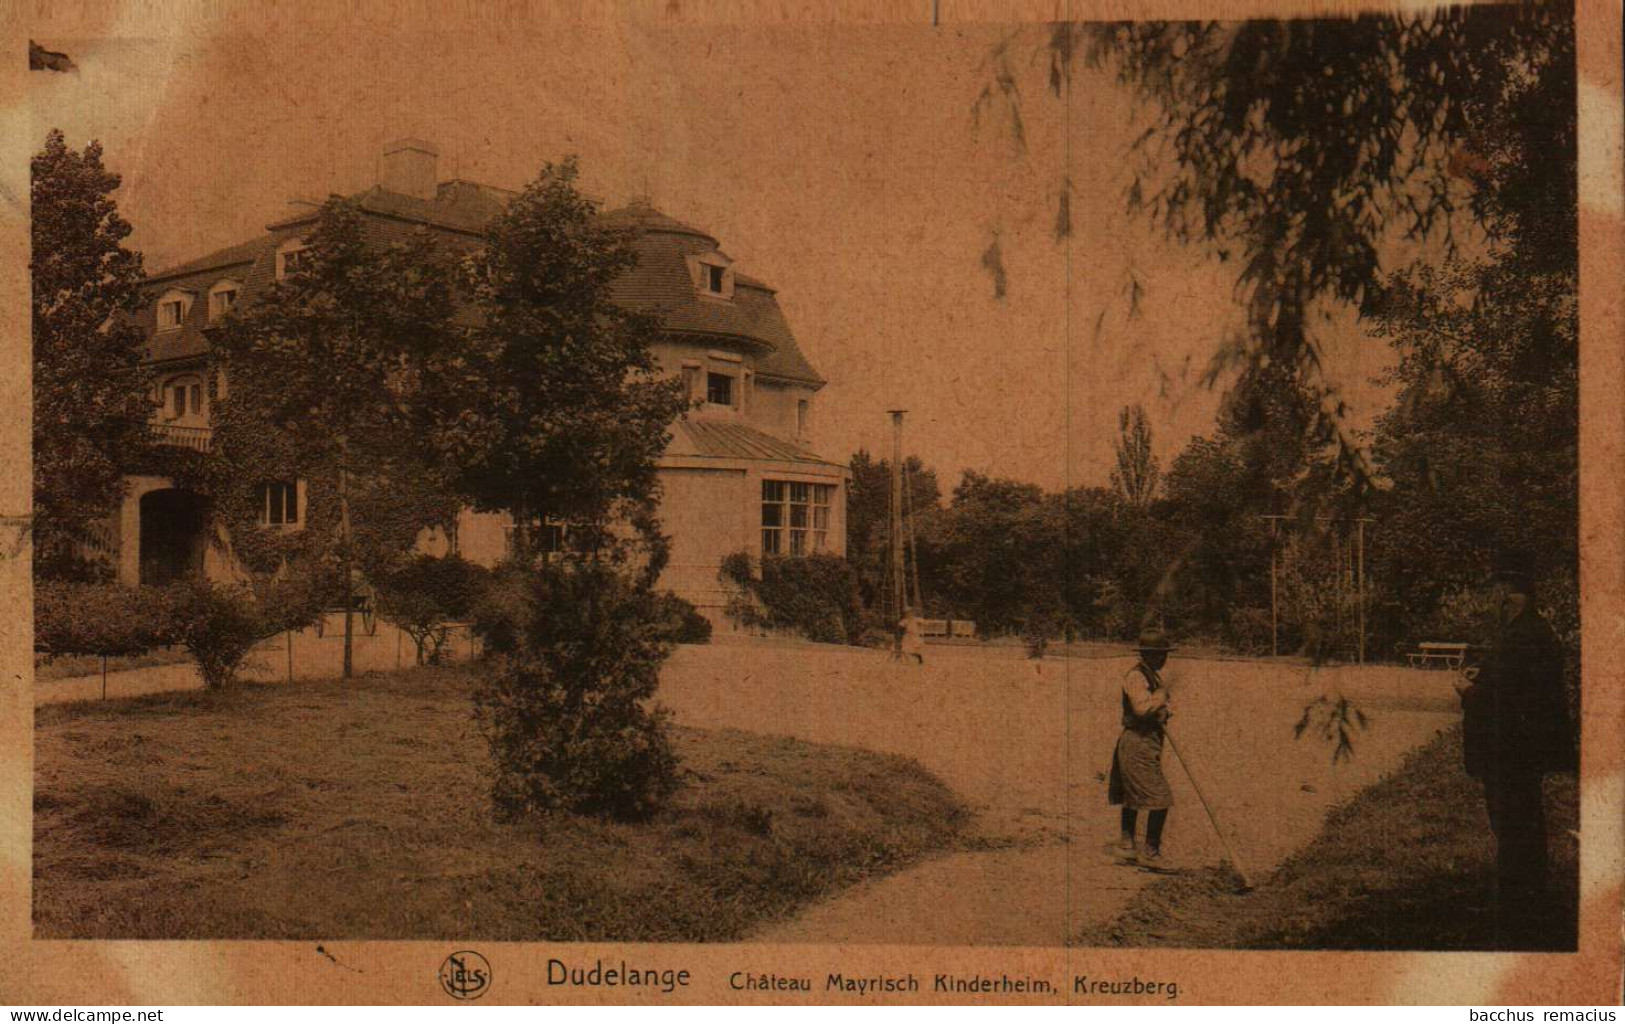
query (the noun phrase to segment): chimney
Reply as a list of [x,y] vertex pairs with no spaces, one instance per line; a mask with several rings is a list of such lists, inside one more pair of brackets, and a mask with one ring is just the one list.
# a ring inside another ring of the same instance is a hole
[[383,152],[379,185],[386,190],[426,200],[434,200],[437,192],[437,166],[438,150],[431,144],[420,139],[405,138],[386,145]]

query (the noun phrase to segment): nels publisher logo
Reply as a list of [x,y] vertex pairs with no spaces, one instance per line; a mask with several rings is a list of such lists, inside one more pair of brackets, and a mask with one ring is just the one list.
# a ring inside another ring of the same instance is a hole
[[438,975],[441,986],[448,995],[459,1000],[471,1000],[480,998],[489,988],[492,978],[492,971],[489,962],[478,952],[465,950],[452,953],[441,965]]

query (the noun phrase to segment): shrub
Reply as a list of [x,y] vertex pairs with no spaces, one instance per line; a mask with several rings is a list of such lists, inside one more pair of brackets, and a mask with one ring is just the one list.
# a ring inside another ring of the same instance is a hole
[[112,657],[136,655],[176,642],[177,627],[173,596],[162,588],[132,588],[113,583],[70,583],[44,582],[35,587],[35,650],[49,657],[65,655],[93,655]]
[[471,613],[474,631],[480,637],[485,652],[498,655],[516,654],[519,650],[525,625],[533,615],[532,598],[532,573],[510,563],[501,566],[487,574],[472,604]]
[[262,631],[261,619],[250,589],[240,586],[197,581],[177,585],[175,589],[179,639],[190,651],[206,687],[219,690],[233,682],[242,662],[255,643],[278,630]]
[[254,583],[252,589],[260,620],[260,629],[266,637],[284,631],[298,631],[315,624],[332,602],[332,592],[336,588],[330,574],[317,571],[286,572],[283,576]]
[[320,578],[303,574],[251,584],[217,584],[197,579],[172,586],[177,640],[189,649],[207,689],[220,689],[234,682],[243,661],[255,644],[282,631],[301,629],[313,623],[322,611],[324,590]]
[[709,644],[713,629],[711,622],[690,602],[672,592],[663,592],[656,595],[657,607],[667,630],[666,636],[671,642],[681,644]]
[[[525,572],[509,571],[482,599],[481,627],[500,630],[493,667],[475,693],[476,715],[492,753],[492,799],[498,816],[509,820],[536,811],[566,811],[635,819],[653,812],[676,787],[677,764],[667,733],[665,712],[645,705],[657,688],[659,669],[672,650],[658,597],[606,563],[569,562]],[[525,576],[522,595],[514,586]]]
[[438,663],[447,635],[446,623],[468,618],[480,594],[486,571],[454,553],[443,558],[419,554],[375,581],[379,615],[408,634],[416,645],[417,664]]
[[808,556],[767,556],[756,567],[749,555],[740,551],[724,559],[718,578],[737,589],[727,608],[732,619],[744,626],[795,631],[814,641],[842,643],[856,642],[865,630],[855,574],[846,559],[825,553]]

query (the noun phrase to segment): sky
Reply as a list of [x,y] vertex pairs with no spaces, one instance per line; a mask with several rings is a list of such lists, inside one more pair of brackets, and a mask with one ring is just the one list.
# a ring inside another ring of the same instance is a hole
[[[1136,114],[1128,95],[1101,72],[1080,72],[1066,100],[1049,93],[1042,28],[992,25],[730,26],[682,27],[501,18],[449,5],[419,19],[403,6],[387,18],[340,5],[316,16],[284,6],[172,3],[164,20],[142,17],[128,4],[103,22],[40,27],[39,42],[72,55],[79,72],[34,82],[33,134],[61,126],[73,146],[99,138],[108,164],[125,177],[117,199],[151,270],[254,237],[293,200],[370,187],[385,143],[409,135],[438,145],[442,174],[516,188],[551,160],[578,155],[584,189],[615,207],[642,193],[668,214],[711,231],[742,271],[772,284],[806,355],[829,381],[814,407],[818,448],[828,457],[891,449],[888,409],[907,408],[906,446],[951,483],[966,469],[1054,486],[1108,484],[1119,409],[1144,404],[1164,467],[1192,435],[1211,432],[1220,394],[1200,381],[1214,350],[1241,325],[1232,268],[1162,236],[1124,211]],[[1366,423],[1387,399],[1371,382],[1387,362],[1387,350],[1341,314],[1324,331],[1331,377]],[[977,103],[1002,51],[1019,89],[1023,142],[1017,143],[1008,107]],[[1059,243],[1053,233],[1062,182],[1072,184],[1073,235]],[[996,243],[1007,278],[1000,297],[983,256]],[[1125,289],[1132,278],[1145,288],[1138,317],[1129,316]]]

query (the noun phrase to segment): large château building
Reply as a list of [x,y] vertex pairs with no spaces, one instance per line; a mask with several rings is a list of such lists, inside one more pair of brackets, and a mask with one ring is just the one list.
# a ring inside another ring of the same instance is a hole
[[[599,216],[607,226],[634,228],[638,263],[615,288],[616,301],[659,317],[665,329],[654,353],[663,372],[683,379],[697,406],[673,424],[671,441],[659,463],[662,522],[672,541],[672,556],[661,582],[717,618],[726,597],[716,574],[723,558],[733,552],[794,555],[844,551],[847,470],[814,454],[815,403],[824,380],[804,356],[770,286],[741,272],[712,235],[638,201]],[[295,263],[318,214],[316,204],[300,204],[254,239],[172,267],[150,277],[151,301],[145,313],[149,357],[159,376],[154,430],[161,442],[208,451],[211,435],[209,377],[223,391],[231,385],[209,362],[208,330],[233,306],[250,302]],[[470,181],[438,179],[436,150],[410,138],[385,148],[378,184],[354,197],[368,221],[369,236],[385,243],[427,227],[452,251],[472,251],[512,193]],[[125,584],[160,583],[191,573],[221,579],[233,575],[228,537],[208,538],[202,497],[161,476],[134,477],[108,534],[107,550]],[[450,544],[471,560],[492,565],[503,557],[512,535],[505,517],[464,510]],[[299,529],[308,518],[303,480],[263,483],[262,529]]]

